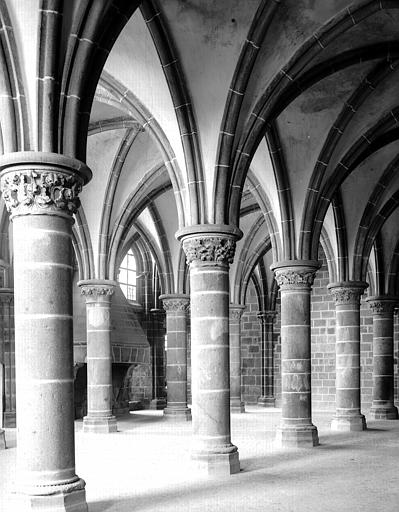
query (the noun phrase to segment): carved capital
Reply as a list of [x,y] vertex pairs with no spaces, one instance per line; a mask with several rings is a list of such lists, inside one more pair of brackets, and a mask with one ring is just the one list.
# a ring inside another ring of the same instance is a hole
[[0,288],[0,303],[10,304],[13,302],[14,298],[14,293],[13,289],[7,288]]
[[335,305],[348,305],[346,304],[359,305],[360,303],[360,297],[368,286],[368,284],[364,282],[348,281],[349,282],[333,283],[328,285],[328,288],[333,297],[335,301]]
[[373,296],[366,299],[374,315],[389,316],[393,316],[394,310],[398,303],[398,299],[396,297],[380,296]]
[[87,302],[102,302],[109,301],[114,294],[117,283],[113,281],[106,281],[96,280],[92,279],[94,280],[80,281],[77,283],[81,290],[81,295],[85,297]]
[[183,249],[186,255],[186,260],[188,264],[195,261],[217,262],[231,264],[233,261],[236,247],[236,243],[233,239],[221,236],[214,236],[210,237],[206,237],[190,238],[183,241]]
[[189,297],[180,295],[161,295],[160,298],[163,303],[163,307],[166,313],[173,312],[187,312],[189,308],[190,302]]
[[75,213],[80,205],[79,194],[83,185],[91,178],[91,172],[82,162],[65,156],[52,153],[28,152],[5,154],[0,159],[0,187],[7,210],[14,216],[31,214],[56,213],[71,215]]
[[239,321],[240,320],[245,309],[245,306],[241,305],[230,304],[229,311],[230,319],[237,321]]
[[183,249],[186,255],[187,264],[194,262],[210,262],[227,264],[231,264],[234,258],[236,246],[236,241],[242,237],[242,233],[237,227],[233,226],[214,224],[204,224],[182,228],[176,235],[177,239],[182,241]]
[[43,172],[40,170],[33,169],[28,171],[8,173],[0,180],[1,189],[8,212],[14,214],[21,214],[36,213],[39,211],[61,211],[72,215],[78,210],[80,203],[78,196],[82,188],[83,180],[77,176],[64,174],[56,171],[52,172]]

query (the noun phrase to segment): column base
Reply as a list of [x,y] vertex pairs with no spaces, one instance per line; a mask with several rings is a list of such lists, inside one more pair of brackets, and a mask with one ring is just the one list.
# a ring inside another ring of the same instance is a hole
[[195,469],[208,476],[214,476],[212,475],[221,476],[230,475],[238,473],[240,470],[239,454],[237,450],[229,453],[202,453],[196,452],[191,455],[192,463]]
[[398,408],[392,405],[390,406],[386,406],[372,405],[368,415],[370,419],[379,420],[395,420],[399,418],[398,413]]
[[238,401],[231,401],[230,404],[230,412],[233,413],[245,413],[245,406],[244,402]]
[[6,443],[5,435],[5,431],[4,430],[0,428],[0,450],[5,449],[7,448]]
[[166,420],[179,422],[180,421],[191,421],[192,419],[191,413],[191,409],[187,408],[183,409],[175,409],[166,407],[163,412],[165,421]]
[[152,400],[151,400],[149,409],[150,408],[152,410],[161,410],[166,408],[167,403],[165,398],[157,398]]
[[333,418],[331,425],[331,429],[335,431],[347,432],[350,431],[362,431],[367,429],[366,420],[364,415],[360,414],[352,416],[337,416]]
[[257,403],[261,406],[267,408],[274,408],[275,406],[276,399],[273,397],[260,396],[258,399]]
[[45,512],[88,512],[85,490],[80,490],[69,493],[56,494],[47,496],[19,496],[13,499],[15,508],[13,508],[9,511],[19,512],[23,511],[26,512],[30,511]]
[[110,433],[117,432],[117,422],[115,416],[104,417],[94,418],[87,416],[83,418],[83,432],[88,433]]
[[285,448],[304,448],[318,446],[319,444],[318,432],[317,427],[312,424],[307,425],[298,425],[292,426],[282,425],[277,428],[276,438],[275,442],[278,447]]
[[10,512],[32,511],[43,512],[88,512],[88,506],[86,500],[85,483],[82,479],[70,485],[59,486],[60,490],[58,492],[57,486],[44,488],[53,494],[33,495],[16,493],[11,499],[11,507]]

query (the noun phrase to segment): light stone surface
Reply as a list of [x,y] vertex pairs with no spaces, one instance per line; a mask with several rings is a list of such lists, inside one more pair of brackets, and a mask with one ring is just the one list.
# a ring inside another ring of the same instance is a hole
[[164,410],[164,418],[171,421],[181,421],[179,420],[191,421],[191,411],[187,406],[187,312],[190,301],[188,295],[178,294],[160,295],[166,314],[167,344],[166,371],[167,393],[167,404]]
[[116,417],[112,415],[112,359],[111,336],[111,301],[116,282],[104,280],[89,280],[77,282],[86,301],[87,321],[87,416],[83,419],[84,432],[100,433],[117,432],[117,427]]
[[319,267],[319,263],[314,261],[288,261],[275,264],[272,268],[275,273],[277,282],[280,288],[281,298],[281,363],[282,385],[282,415],[281,424],[277,432],[276,443],[283,447],[311,447],[319,445],[317,429],[312,422],[311,399],[311,350],[310,327],[310,295],[315,273]]
[[398,410],[394,403],[394,347],[393,343],[394,327],[394,321],[393,317],[394,309],[397,303],[397,297],[382,296],[377,297],[368,297],[367,300],[373,313],[373,379],[372,402],[371,408],[369,412],[369,417],[373,419],[398,419]]
[[230,412],[245,413],[245,405],[242,399],[241,372],[241,319],[245,306],[237,304],[230,304],[230,355]]
[[328,288],[334,297],[336,312],[336,412],[331,425],[332,430],[343,431],[361,431],[366,429],[366,420],[361,411],[360,375],[360,297],[367,287],[367,283],[361,282],[349,281],[329,284]]

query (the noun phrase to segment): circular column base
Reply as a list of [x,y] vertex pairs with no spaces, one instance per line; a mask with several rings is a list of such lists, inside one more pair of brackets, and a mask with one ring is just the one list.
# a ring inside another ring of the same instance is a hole
[[158,398],[151,400],[149,409],[151,410],[160,410],[165,409],[167,405],[166,400],[165,398]]
[[192,419],[191,413],[191,409],[187,408],[183,409],[175,409],[171,407],[166,407],[163,412],[165,420],[178,422],[181,421],[191,421]]
[[104,417],[94,418],[87,416],[83,418],[83,432],[88,433],[110,433],[117,432],[117,422],[115,416]]
[[230,412],[233,413],[245,413],[245,403],[239,400],[231,400],[230,403]]
[[353,431],[362,431],[367,429],[366,420],[364,415],[359,414],[352,416],[337,416],[333,418],[331,425],[331,430],[344,432]]
[[88,512],[88,508],[86,500],[85,483],[83,479],[79,479],[72,484],[68,484],[57,486],[47,486],[36,488],[30,492],[35,492],[38,490],[43,493],[47,492],[50,494],[42,494],[40,495],[20,493],[16,492],[11,498],[10,503],[10,508],[6,509],[12,512],[31,511],[68,512]]
[[379,420],[395,420],[399,418],[398,413],[398,408],[392,405],[390,406],[384,406],[372,405],[368,415],[370,419]]
[[261,406],[267,408],[274,408],[275,406],[275,399],[274,397],[270,397],[260,396],[258,399],[257,403]]
[[282,425],[277,428],[276,438],[275,442],[278,447],[285,448],[305,448],[317,446],[319,445],[318,431],[316,426],[311,424],[307,425],[300,425],[292,426]]
[[200,472],[208,476],[212,476],[214,475],[221,476],[235,474],[240,471],[239,455],[238,451],[227,453],[204,453],[196,452],[191,455],[192,463],[193,467]]
[[12,503],[10,512],[31,511],[38,511],[42,512],[46,511],[57,512],[88,512],[85,490],[73,491],[75,492],[56,494],[45,496],[29,496],[19,495],[12,499]]

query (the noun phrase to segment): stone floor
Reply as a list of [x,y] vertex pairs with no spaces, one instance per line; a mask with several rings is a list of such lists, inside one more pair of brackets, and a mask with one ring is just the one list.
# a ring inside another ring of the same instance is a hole
[[[190,423],[173,424],[163,421],[161,411],[141,411],[119,419],[119,433],[106,435],[82,434],[82,423],[77,421],[77,473],[87,481],[87,495],[90,512],[198,512],[202,511],[235,512],[267,511],[274,512],[337,512],[383,512],[398,511],[399,502],[399,421],[369,421],[369,429],[363,433],[344,434],[332,433],[329,429],[330,414],[314,414],[314,422],[318,425],[321,445],[314,449],[281,451],[273,446],[273,432],[279,421],[280,411],[248,407],[246,414],[234,414],[232,418],[233,440],[239,448],[242,472],[234,476],[212,479],[200,477],[191,470],[188,452],[190,437]],[[15,456],[15,431],[10,429],[6,433],[9,449],[0,453],[0,511],[5,512],[11,510],[8,492],[12,486]]]

